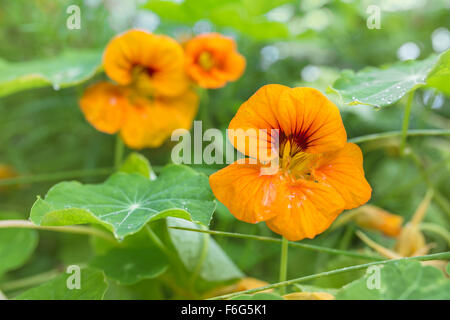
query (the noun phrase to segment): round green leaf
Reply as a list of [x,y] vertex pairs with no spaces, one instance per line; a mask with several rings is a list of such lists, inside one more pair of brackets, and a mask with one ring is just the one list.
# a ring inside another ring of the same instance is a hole
[[55,226],[90,223],[98,223],[111,230],[118,239],[137,232],[148,222],[170,216],[191,220],[208,226],[215,208],[215,202],[208,181],[207,177],[185,166],[177,165],[169,165],[163,169],[159,178],[153,181],[136,174],[128,174],[120,172],[113,175],[104,183],[96,185],[83,185],[77,182],[62,182],[51,188],[44,199],[39,198],[33,206],[30,217],[33,222],[39,225]]
[[425,85],[434,86],[439,89],[444,89],[449,90],[448,85],[448,56],[450,51],[447,51],[439,57],[434,55],[422,61],[406,61],[397,63],[383,69],[375,68],[368,68],[356,73],[350,70],[344,70],[341,75],[336,81],[330,90],[336,93],[340,96],[344,103],[351,105],[368,105],[376,107],[382,107],[390,105],[396,102],[409,92]]

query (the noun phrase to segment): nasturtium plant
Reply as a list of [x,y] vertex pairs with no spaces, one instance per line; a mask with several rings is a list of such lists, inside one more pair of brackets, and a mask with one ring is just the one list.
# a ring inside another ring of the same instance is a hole
[[31,220],[38,225],[47,226],[58,226],[90,223],[99,224],[113,232],[117,239],[121,239],[128,235],[135,233],[145,226],[148,222],[170,216],[182,218],[208,225],[210,221],[215,208],[215,202],[208,185],[207,177],[187,167],[179,165],[169,165],[163,169],[158,179],[153,181],[138,174],[129,174],[121,172],[114,174],[104,183],[96,185],[84,185],[76,181],[59,183],[49,190],[45,198],[39,198],[33,206],[30,216]]
[[[377,275],[373,272],[368,273],[363,277],[350,283],[339,290],[337,294],[336,298],[346,300],[350,299],[385,300],[416,300],[431,299],[446,300],[450,299],[450,280],[445,276],[441,270],[431,266],[425,266],[416,261],[399,261],[401,262],[391,263],[384,266],[380,266],[379,279],[373,279]],[[375,287],[377,281],[379,281],[380,289]]]
[[28,89],[48,86],[52,86],[56,90],[67,87],[77,85],[93,77],[101,68],[101,52],[95,51],[68,51],[55,58],[43,60],[29,61],[31,62],[12,63],[4,61],[0,61],[0,96],[11,94],[20,91]]
[[368,105],[376,107],[383,107],[388,106],[398,101],[409,92],[423,86],[433,87],[448,94],[449,90],[448,84],[448,80],[450,64],[450,49],[438,56],[433,55],[422,61],[409,61],[399,62],[385,68],[378,68],[368,67],[356,73],[350,70],[344,70],[341,75],[335,82],[330,90],[338,94],[345,104],[352,105]]
[[15,297],[16,300],[99,300],[103,299],[107,288],[107,284],[104,277],[103,272],[87,268],[84,268],[79,270],[80,279],[78,284],[76,279],[70,279],[76,275],[69,273],[64,273],[49,281],[41,285],[28,290]]
[[[435,299],[450,300],[450,236],[449,167],[450,79],[449,12],[444,0],[402,1],[377,1],[379,6],[368,6],[367,1],[293,0],[202,0],[63,1],[41,0],[37,1],[2,1],[0,13],[0,246],[0,299],[91,300],[167,299],[258,300]],[[279,129],[265,138],[260,135],[267,129]],[[235,161],[237,154],[245,156],[246,161]],[[178,312],[179,308],[166,308],[163,312]]]

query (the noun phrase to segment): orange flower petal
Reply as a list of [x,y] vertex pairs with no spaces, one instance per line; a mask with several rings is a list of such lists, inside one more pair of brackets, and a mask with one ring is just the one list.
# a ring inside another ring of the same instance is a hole
[[[339,109],[318,90],[304,87],[292,89],[284,86],[271,84],[262,87],[240,107],[237,113],[230,123],[229,127],[235,134],[239,128],[248,132],[239,135],[241,145],[230,136],[231,143],[241,152],[251,157],[257,158],[263,162],[271,159],[279,153],[269,151],[274,147],[275,139],[270,136],[270,129],[279,129],[278,143],[281,144],[283,138],[294,139],[306,153],[319,153],[336,150],[343,147],[346,142],[346,132],[340,116]],[[267,130],[267,134],[261,134],[260,129]],[[252,143],[258,143],[257,148],[252,148]],[[248,133],[249,129],[254,130],[254,134]],[[245,141],[242,135],[247,135]]]
[[261,165],[257,164],[250,164],[249,159],[245,159],[245,163],[238,163],[238,161],[216,172],[209,177],[209,183],[216,198],[227,207],[230,211],[237,219],[250,223],[255,223],[269,219],[275,216],[277,212],[271,209],[270,205],[274,202],[278,192],[279,184],[282,182],[278,175],[261,175]]
[[319,91],[313,88],[303,87],[298,87],[284,92],[280,98],[279,103],[279,108],[277,114],[277,118],[281,129],[287,137],[291,136],[300,136],[304,145],[304,152],[311,153],[321,153],[338,149],[344,147],[347,139],[346,132],[340,114],[339,109],[326,97]]
[[292,241],[296,241],[306,238],[313,238],[318,234],[326,230],[341,212],[343,211],[345,203],[341,196],[331,187],[322,183],[304,180],[298,180],[292,183],[281,184],[282,188],[278,189],[278,193],[277,202],[272,205],[271,210],[276,211],[276,216],[266,222],[267,226],[273,231]]
[[185,46],[186,60],[186,69],[191,78],[198,83],[201,87],[208,88],[218,88],[224,86],[229,81],[235,81],[243,74],[246,64],[245,58],[236,51],[236,44],[234,40],[217,33],[209,33],[200,35],[188,41]]
[[323,154],[318,163],[314,173],[315,178],[333,187],[342,197],[345,201],[345,209],[351,209],[360,206],[365,203],[370,199],[372,190],[364,176],[362,152],[358,146],[352,143],[347,143],[345,147],[336,151]]
[[88,88],[84,93],[80,101],[80,107],[86,118],[89,123],[94,126],[98,130],[110,134],[116,133],[122,126],[124,114],[127,104],[127,100],[125,96],[125,89],[110,83],[104,82],[100,82]]
[[[243,103],[230,123],[228,128],[229,130],[229,139],[236,149],[245,155],[265,161],[269,160],[278,155],[278,151],[271,152],[272,144],[271,129],[280,129],[277,114],[280,98],[283,92],[290,90],[290,88],[282,85],[274,84],[270,84],[262,87],[245,102]],[[266,134],[261,132],[261,130],[266,130]]]
[[198,109],[198,97],[194,91],[188,91],[181,96],[174,98],[156,98],[152,101],[141,97],[137,97],[131,98],[132,102],[132,106],[127,110],[126,119],[121,131],[121,135],[125,143],[131,148],[140,149],[146,147],[159,147],[171,135],[174,130],[179,128],[190,129],[193,120]]
[[113,38],[106,47],[103,58],[103,62],[105,71],[109,77],[118,83],[124,85],[130,85],[133,81],[137,82],[138,88],[146,90],[155,95],[176,96],[180,94],[187,89],[188,82],[184,70],[184,53],[182,48],[176,41],[169,37],[162,35],[156,35],[140,30],[130,30]]

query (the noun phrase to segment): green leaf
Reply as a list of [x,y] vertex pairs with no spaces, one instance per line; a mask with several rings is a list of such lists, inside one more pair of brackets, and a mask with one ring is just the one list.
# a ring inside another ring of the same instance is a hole
[[151,180],[155,180],[157,178],[147,158],[142,155],[138,153],[131,153],[126,159],[119,170],[120,172],[131,173],[136,173],[141,175]]
[[115,280],[122,285],[129,285],[134,284],[144,279],[149,279],[154,278],[165,272],[168,266],[168,262],[163,252],[156,247],[150,248],[121,248],[113,249],[101,256],[96,257],[90,264],[93,267],[103,270],[107,277]]
[[137,174],[128,174],[120,172],[113,175],[104,183],[96,185],[83,185],[78,182],[62,182],[51,188],[44,199],[40,198],[33,205],[30,216],[32,221],[38,225],[55,226],[90,223],[100,224],[111,230],[118,239],[137,232],[148,222],[170,216],[186,219],[208,225],[215,209],[215,203],[212,192],[209,187],[208,178],[188,167],[179,165],[168,165],[162,171],[160,177],[156,180],[152,181]]
[[5,62],[0,64],[0,96],[4,96],[16,92],[23,90],[47,86],[52,86],[55,90],[66,87],[77,85],[91,78],[100,70],[101,66],[102,53],[98,51],[82,51],[76,52],[70,51],[59,56],[44,60],[39,60],[15,63],[9,63]]
[[49,281],[37,287],[27,290],[14,299],[21,300],[100,300],[104,297],[107,287],[103,273],[99,271],[86,268],[80,270],[80,289],[75,288],[71,289],[68,288],[68,283],[71,283],[75,274],[71,273],[64,273]]
[[230,299],[231,300],[284,300],[282,297],[277,294],[271,293],[257,293],[252,295],[246,294],[241,295]]
[[380,289],[375,288],[369,289],[368,283],[373,284],[371,281],[375,279],[376,271],[369,272],[363,277],[350,283],[339,290],[336,298],[345,300],[350,299],[365,299],[392,300],[409,300],[438,299],[446,300],[450,299],[450,280],[444,276],[443,272],[436,268],[431,266],[423,266],[420,262],[414,261],[400,261],[400,262],[388,264],[382,267],[380,271]]
[[191,25],[202,19],[206,19],[221,27],[233,28],[238,31],[259,40],[264,40],[276,38],[287,38],[289,34],[287,27],[281,23],[272,21],[268,21],[264,14],[276,7],[289,1],[283,0],[257,0],[235,1],[195,0],[185,0],[178,4],[173,2],[161,0],[154,0],[148,2],[145,7],[156,13],[165,20],[169,20],[180,23]]
[[376,107],[382,107],[390,105],[398,101],[409,92],[426,85],[439,89],[445,92],[450,90],[448,83],[448,68],[450,51],[446,51],[440,57],[432,56],[422,61],[407,61],[396,63],[385,69],[374,68],[370,67],[356,73],[350,70],[344,70],[334,84],[330,90],[338,94],[344,103],[351,105],[368,105]]
[[5,273],[20,267],[26,263],[36,248],[38,241],[38,233],[34,230],[15,228],[7,229],[0,229],[0,278]]
[[429,74],[427,80],[427,84],[431,87],[435,88],[450,96],[450,50],[448,50],[441,54],[438,62],[433,70]]
[[244,275],[229,258],[216,242],[208,234],[190,231],[180,230],[169,228],[172,227],[181,227],[186,228],[199,229],[199,227],[193,223],[188,221],[174,218],[167,218],[167,224],[171,240],[181,260],[187,269],[192,272],[197,270],[200,277],[206,281],[215,282],[221,282],[240,278]]

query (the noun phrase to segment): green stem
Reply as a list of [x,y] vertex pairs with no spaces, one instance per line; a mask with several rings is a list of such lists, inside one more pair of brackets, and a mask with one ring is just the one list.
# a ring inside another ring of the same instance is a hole
[[114,153],[114,166],[115,170],[118,170],[120,167],[122,163],[124,154],[124,144],[122,139],[120,135],[118,134],[117,133],[116,140],[116,141]]
[[407,261],[414,260],[421,261],[436,260],[440,259],[445,260],[450,258],[450,251],[446,252],[421,256],[410,257],[397,259],[385,260],[363,264],[342,268],[320,273],[285,281],[253,289],[238,292],[219,296],[209,299],[212,300],[225,299],[229,299],[240,295],[247,294],[251,294],[262,291],[283,287],[306,281],[312,280],[326,276],[338,274],[367,268],[367,267],[375,265],[381,265],[403,261]]
[[41,182],[55,181],[67,179],[84,177],[97,176],[105,176],[113,172],[113,168],[98,168],[96,169],[89,169],[81,170],[65,171],[53,173],[38,174],[30,176],[22,176],[11,178],[4,179],[0,179],[0,186],[4,186],[13,185],[34,183]]
[[8,299],[4,293],[0,290],[0,300],[8,300]]
[[350,244],[354,234],[354,226],[352,225],[348,225],[346,228],[344,233],[340,241],[339,245],[339,249],[342,250],[346,250]]
[[154,232],[152,228],[147,224],[146,226],[145,224],[145,229],[149,237],[168,257],[171,255],[170,252],[160,239]]
[[28,277],[16,280],[9,281],[1,284],[0,287],[4,292],[8,292],[35,286],[50,280],[59,274],[60,274],[60,271],[55,269],[38,274]]
[[207,256],[209,245],[209,235],[205,234],[203,236],[202,247],[200,253],[199,258],[194,270],[193,271],[190,281],[191,281],[191,286],[194,287],[195,281],[200,274],[202,268]]
[[[348,141],[358,144],[361,143],[374,141],[384,139],[403,136],[404,132],[402,131],[390,131],[388,132],[378,133],[366,135],[349,139]],[[444,129],[414,129],[412,130],[408,130],[405,134],[408,136],[433,136],[446,135],[450,135],[450,130]]]
[[[289,242],[284,236],[282,239],[281,249],[280,264],[279,282],[281,282],[286,281],[287,277],[288,257],[288,248]],[[285,294],[285,287],[281,287],[280,290],[280,294],[283,295]]]
[[[335,249],[313,245],[294,242],[288,242],[289,246],[296,247],[308,250],[321,252],[338,255],[343,255],[358,258],[370,260],[383,260],[382,257],[363,254],[358,253],[354,252]],[[269,242],[281,244],[282,240],[276,238],[243,234],[227,232],[208,230],[193,229],[189,228],[177,227],[170,227],[170,228],[188,231],[197,232],[207,233],[213,235],[220,236],[224,236],[244,239],[248,239]]]
[[36,225],[30,221],[26,220],[0,220],[0,228],[22,228],[42,230],[60,232],[68,233],[81,234],[92,235],[106,240],[112,242],[117,243],[114,237],[108,233],[98,229],[92,227],[82,226],[40,226]]
[[404,112],[403,122],[402,127],[402,138],[400,148],[400,154],[404,156],[404,151],[406,144],[406,142],[408,131],[410,116],[412,105],[414,98],[414,94],[414,90],[410,92]]

